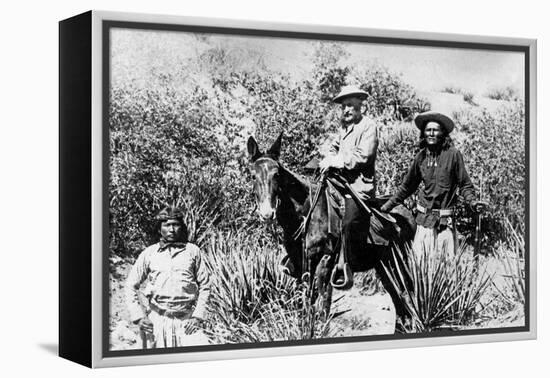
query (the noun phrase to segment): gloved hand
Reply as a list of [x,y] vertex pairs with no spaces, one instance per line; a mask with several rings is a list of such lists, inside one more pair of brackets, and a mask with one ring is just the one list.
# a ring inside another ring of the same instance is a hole
[[385,212],[390,212],[392,210],[394,206],[392,205],[391,200],[388,200],[381,206],[380,211]]

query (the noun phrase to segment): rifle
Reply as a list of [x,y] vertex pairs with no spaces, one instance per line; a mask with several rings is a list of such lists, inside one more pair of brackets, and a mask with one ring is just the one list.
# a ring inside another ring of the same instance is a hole
[[339,175],[334,174],[331,176],[338,180],[339,184],[344,186],[356,202],[364,211],[370,215],[374,213],[377,217],[382,219],[388,222],[396,224],[395,218],[388,213],[384,213],[380,211],[374,207],[370,207],[366,205],[359,195],[351,186],[346,180]]
[[[482,216],[483,218],[482,212],[476,212],[476,217],[475,240],[474,253],[474,257],[479,255],[481,252],[481,228]],[[480,183],[480,202],[482,201],[483,195],[483,172],[481,172]]]

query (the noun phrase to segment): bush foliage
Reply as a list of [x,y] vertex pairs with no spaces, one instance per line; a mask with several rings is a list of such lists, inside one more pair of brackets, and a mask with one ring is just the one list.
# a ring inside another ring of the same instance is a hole
[[[156,212],[166,203],[183,203],[189,212],[201,211],[196,218],[207,219],[216,215],[216,223],[220,229],[257,222],[250,216],[253,208],[247,171],[247,158],[244,149],[246,138],[253,133],[265,148],[280,132],[284,132],[283,163],[296,172],[305,174],[303,168],[309,160],[319,156],[319,147],[338,129],[340,109],[330,101],[345,83],[359,83],[371,95],[366,105],[366,115],[379,119],[393,129],[393,124],[429,106],[426,101],[418,98],[411,87],[403,83],[399,77],[378,66],[359,70],[337,65],[342,55],[324,44],[318,44],[312,74],[299,81],[280,73],[246,67],[239,69],[238,58],[217,46],[201,54],[201,68],[211,80],[201,86],[188,75],[156,71],[150,74],[155,78],[145,89],[129,82],[117,82],[111,89],[110,114],[110,224],[111,248],[116,255],[134,255],[158,237],[153,219]],[[382,164],[382,188],[389,188],[398,181],[397,177],[405,167],[410,145],[387,140],[402,153],[403,161],[388,156]],[[230,61],[233,71],[219,73],[219,61]],[[396,133],[407,133],[404,128],[396,127]]]
[[[317,43],[311,72],[298,78],[266,69],[261,54],[247,55],[247,51],[226,51],[219,44],[203,51],[195,60],[165,65],[177,69],[157,69],[149,71],[150,79],[146,86],[130,80],[114,81],[110,93],[109,124],[110,157],[109,168],[110,245],[112,256],[133,259],[144,247],[158,240],[158,226],[154,221],[155,214],[164,206],[171,203],[181,206],[185,212],[190,240],[200,245],[207,253],[209,267],[217,272],[212,313],[226,322],[223,329],[211,330],[214,337],[228,342],[272,340],[327,336],[326,324],[319,328],[301,297],[303,293],[276,270],[280,235],[274,226],[262,224],[255,215],[245,140],[253,134],[264,150],[283,132],[282,162],[293,171],[308,176],[304,168],[311,159],[321,156],[322,147],[339,128],[340,108],[331,102],[344,84],[357,84],[370,95],[365,103],[364,113],[379,125],[380,140],[376,170],[379,194],[391,194],[400,183],[417,151],[418,131],[410,122],[415,113],[430,110],[430,104],[398,75],[381,66],[365,65],[359,68],[346,64],[346,53],[333,44]],[[451,115],[457,122],[457,130],[453,135],[476,188],[483,184],[481,199],[489,203],[489,210],[483,219],[484,245],[489,248],[498,242],[508,242],[509,228],[522,235],[525,230],[525,158],[524,103],[515,99],[495,112],[471,107]],[[475,228],[475,219],[469,209],[460,202],[459,231],[470,238]],[[416,194],[406,203],[414,209]]]
[[[155,78],[148,87],[134,85],[132,81],[118,82],[111,88],[110,114],[110,233],[111,247],[115,255],[134,255],[159,236],[152,218],[165,203],[180,203],[202,224],[190,225],[198,229],[215,226],[220,229],[259,225],[252,215],[254,206],[249,183],[245,142],[248,135],[255,135],[265,149],[281,132],[285,133],[281,161],[294,171],[305,175],[304,166],[320,153],[320,148],[338,129],[340,109],[330,101],[344,84],[358,84],[370,94],[364,112],[379,124],[380,140],[377,168],[378,190],[380,194],[391,194],[400,182],[416,152],[418,130],[409,122],[415,113],[429,109],[430,105],[397,75],[380,66],[349,67],[345,63],[346,53],[335,44],[317,43],[312,72],[299,80],[278,72],[269,72],[262,63],[254,69],[239,63],[239,54],[214,46],[200,55],[200,73],[211,80],[201,83],[194,75],[156,70],[150,74]],[[452,115],[457,121],[456,144],[463,154],[471,177],[477,189],[483,183],[483,199],[491,205],[484,222],[485,242],[503,240],[503,217],[509,214],[511,223],[518,232],[524,232],[525,186],[524,111],[523,102],[515,101],[496,112],[465,110]],[[459,226],[463,234],[470,235],[474,227],[472,214],[462,205]],[[220,72],[220,61],[226,70]],[[408,201],[412,208],[415,197]]]
[[[479,199],[489,203],[489,209],[484,215],[482,226],[485,244],[493,244],[497,241],[506,241],[508,233],[505,229],[507,217],[515,230],[523,235],[525,231],[526,182],[525,139],[525,125],[524,102],[518,101],[508,106],[502,107],[492,114],[485,110],[478,113],[468,112],[460,112],[453,115],[459,130],[463,133],[459,147],[465,158],[466,165],[469,170],[470,178],[478,190]],[[462,229],[473,229],[473,224],[466,220],[468,212],[462,205]]]

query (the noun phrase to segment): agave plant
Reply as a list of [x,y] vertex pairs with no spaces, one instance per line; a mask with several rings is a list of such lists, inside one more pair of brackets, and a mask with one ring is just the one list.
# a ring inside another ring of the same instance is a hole
[[385,267],[393,286],[402,293],[403,303],[411,318],[410,324],[404,325],[404,332],[428,332],[439,329],[450,328],[457,328],[468,325],[482,310],[481,301],[482,296],[491,284],[492,276],[485,270],[481,270],[475,259],[466,257],[464,244],[459,247],[456,255],[450,255],[446,247],[435,249],[428,248],[423,251],[416,251],[408,248],[404,251],[393,248],[394,267]]

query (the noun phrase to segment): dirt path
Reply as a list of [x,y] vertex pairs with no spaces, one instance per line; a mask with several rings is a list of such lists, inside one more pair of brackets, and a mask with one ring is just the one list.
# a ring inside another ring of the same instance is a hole
[[394,334],[395,316],[395,310],[390,296],[386,292],[381,292],[370,295],[364,293],[361,288],[355,286],[347,291],[341,291],[335,290],[333,294],[335,301],[334,307],[335,311],[349,310],[334,320],[334,324],[339,328],[335,331],[337,336],[358,336],[369,335]]

